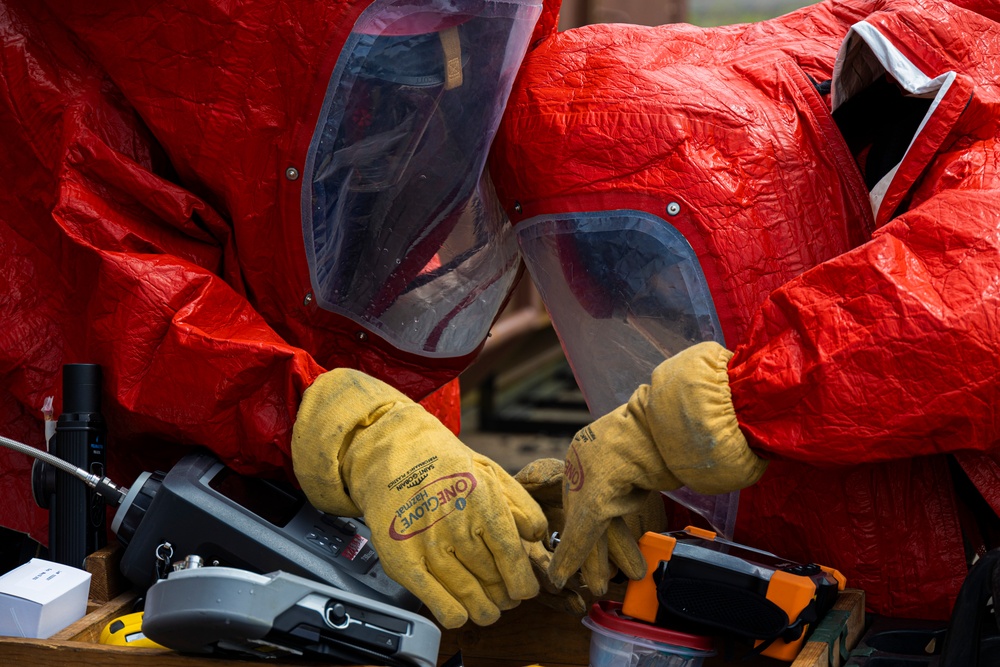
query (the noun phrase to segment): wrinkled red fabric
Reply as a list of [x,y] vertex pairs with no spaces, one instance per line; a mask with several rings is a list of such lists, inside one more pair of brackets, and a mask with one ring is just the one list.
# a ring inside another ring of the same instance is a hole
[[[557,34],[528,56],[494,146],[490,167],[502,200],[515,223],[542,214],[637,208],[663,217],[668,202],[680,203],[680,214],[669,219],[693,245],[704,269],[728,344],[735,352],[728,371],[737,418],[753,449],[773,462],[761,482],[743,492],[735,539],[797,560],[819,562],[842,570],[851,585],[865,589],[871,610],[897,617],[947,618],[967,570],[955,493],[945,454],[953,453],[994,510],[1000,509],[999,426],[995,406],[1000,405],[1000,217],[1000,58],[1000,18],[992,2],[926,0],[845,0],[821,3],[763,23],[708,29],[686,26],[592,26]],[[954,69],[959,76],[903,161],[875,217],[859,168],[830,116],[829,103],[812,84],[830,79],[836,54],[851,25],[865,19],[931,77]]]
[[[457,375],[473,358],[429,360],[401,353],[348,320],[319,309],[305,299],[310,289],[299,207],[300,180],[285,178],[288,167],[301,170],[332,69],[354,21],[372,0],[332,0],[314,3],[185,1],[95,2],[7,0],[0,3],[0,129],[5,155],[0,161],[0,402],[4,435],[44,448],[41,409],[45,397],[55,395],[56,416],[61,408],[61,365],[76,362],[101,364],[104,377],[103,412],[108,424],[109,476],[127,487],[139,471],[167,467],[191,446],[208,446],[239,472],[291,476],[289,436],[302,393],[324,369],[347,365],[383,379],[422,403],[457,433],[459,424]],[[0,523],[46,542],[46,515],[30,500],[30,458],[0,448]],[[554,29],[559,2],[548,2],[535,37]]]

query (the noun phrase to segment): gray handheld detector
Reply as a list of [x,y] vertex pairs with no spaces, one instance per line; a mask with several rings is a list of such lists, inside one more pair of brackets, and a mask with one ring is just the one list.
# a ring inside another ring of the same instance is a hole
[[127,492],[112,522],[112,529],[125,549],[121,563],[122,573],[142,591],[149,587],[158,579],[157,559],[167,566],[171,555],[197,554],[208,564],[263,573],[281,570],[413,612],[421,607],[418,599],[385,574],[370,541],[370,529],[360,520],[326,515],[313,508],[302,495],[263,479],[238,475],[208,452],[197,452],[184,457],[167,473],[142,473]]
[[395,667],[434,667],[437,663],[441,631],[427,618],[370,599],[282,572],[260,575],[232,568],[198,566],[173,571],[148,589],[142,626],[143,635],[162,645],[180,651],[196,653],[216,653],[263,657],[282,655],[334,658],[347,664],[377,664]]

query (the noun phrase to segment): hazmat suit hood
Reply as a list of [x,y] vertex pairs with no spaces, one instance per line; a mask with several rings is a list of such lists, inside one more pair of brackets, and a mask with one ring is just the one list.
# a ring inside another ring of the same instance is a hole
[[[807,68],[772,51],[735,54],[723,64],[715,62],[716,40],[732,35],[730,29],[698,31],[686,26],[639,27],[618,25],[615,31],[586,28],[558,35],[532,54],[532,72],[547,72],[529,83],[532,99],[523,93],[512,99],[493,152],[496,187],[517,231],[529,270],[541,290],[564,289],[574,303],[545,299],[566,347],[588,346],[578,354],[568,349],[590,401],[610,378],[587,382],[588,375],[617,365],[614,359],[637,354],[633,339],[593,332],[592,327],[615,326],[613,319],[647,340],[661,359],[704,339],[734,346],[742,339],[757,308],[771,291],[798,274],[862,242],[873,230],[872,214],[856,172],[846,168],[847,183],[832,177],[853,160]],[[670,325],[664,303],[645,303],[660,281],[687,292],[689,316]],[[642,66],[626,65],[653,43],[687,42],[681,54],[665,48]],[[583,332],[569,331],[571,316],[561,317],[561,308],[574,308],[589,321]],[[603,134],[611,118],[636,130],[620,135]],[[693,268],[681,281],[668,278],[670,268],[684,261]],[[596,402],[606,410],[627,386]],[[660,323],[631,324],[630,320],[661,319]],[[643,335],[653,325],[663,329],[659,335]],[[552,118],[561,128],[540,130]],[[776,94],[788,100],[776,110],[774,99]],[[675,259],[655,262],[671,252]]]

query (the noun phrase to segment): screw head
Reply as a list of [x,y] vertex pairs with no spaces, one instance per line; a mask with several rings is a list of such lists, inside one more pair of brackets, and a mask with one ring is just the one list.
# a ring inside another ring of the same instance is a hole
[[294,167],[288,167],[285,172],[285,175],[288,180],[293,181],[297,180],[299,177],[299,171]]
[[367,340],[369,338],[368,337],[367,333],[363,331],[360,331],[356,333],[356,337],[359,341],[363,342]]
[[667,205],[666,210],[667,214],[671,216],[675,216],[680,213],[681,208],[680,204],[676,202],[671,202]]
[[519,214],[523,212],[522,206],[520,202],[515,201],[514,206],[514,211]]
[[313,302],[314,298],[313,294],[310,292],[304,296],[303,301],[303,305],[307,306],[311,304]]

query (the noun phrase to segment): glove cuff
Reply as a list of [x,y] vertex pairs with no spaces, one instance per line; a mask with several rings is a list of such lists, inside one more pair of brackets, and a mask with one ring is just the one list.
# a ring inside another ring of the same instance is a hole
[[358,372],[345,369],[336,369],[320,375],[304,393],[293,428],[291,448],[294,473],[303,491],[314,506],[324,512],[341,516],[361,516],[363,512],[351,498],[341,467],[361,414],[347,415],[341,407],[345,387],[355,385],[351,376]]
[[768,464],[751,450],[738,424],[729,385],[727,366],[733,354],[715,342],[706,342],[688,348],[660,364],[653,374],[646,412],[647,421],[658,449],[674,475],[687,487],[701,494],[720,494],[748,487],[760,479]]

